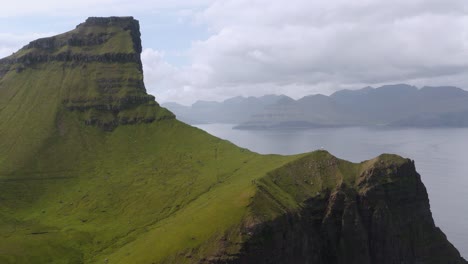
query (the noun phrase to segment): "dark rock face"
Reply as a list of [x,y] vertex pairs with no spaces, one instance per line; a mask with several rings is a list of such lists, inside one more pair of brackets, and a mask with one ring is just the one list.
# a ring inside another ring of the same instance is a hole
[[[22,50],[29,50],[33,51],[20,56],[12,56],[0,60],[0,65],[11,65],[19,63],[27,66],[33,64],[44,63],[52,61],[87,63],[87,62],[120,63],[131,62],[138,63],[141,69],[140,53],[142,52],[141,37],[139,22],[131,17],[109,17],[105,18],[97,17],[91,17],[81,24],[77,26],[75,30],[61,35],[35,40],[24,46]],[[56,51],[65,46],[74,47],[89,47],[102,45],[115,36],[115,33],[93,33],[95,32],[85,33],[80,32],[92,27],[117,27],[129,32],[133,46],[133,52],[128,53],[116,52],[109,52],[102,54],[92,54],[68,51],[55,53]]]
[[354,263],[358,264],[373,263],[383,264],[450,263],[467,263],[439,229],[434,224],[430,210],[427,192],[410,160],[402,165],[375,165],[361,173],[357,181],[357,185],[353,187],[342,184],[335,190],[320,198],[310,198],[299,212],[287,214],[273,221],[256,226],[252,231],[253,235],[244,245],[239,256],[229,263],[292,263],[337,264]]
[[107,27],[112,26],[117,26],[121,27],[125,30],[129,30],[131,34],[135,52],[138,54],[142,52],[141,37],[139,22],[132,17],[91,17],[86,20],[86,22],[79,25],[76,27],[91,26],[103,26]]
[[108,53],[100,55],[89,55],[85,54],[73,53],[69,51],[65,51],[56,55],[40,54],[36,54],[30,53],[20,57],[19,58],[5,59],[1,62],[8,64],[12,64],[19,63],[26,65],[25,66],[54,61],[63,62],[69,62],[86,63],[90,62],[113,63],[140,63],[140,55],[135,53]]
[[107,131],[111,131],[119,125],[125,125],[143,122],[144,123],[150,123],[157,120],[156,114],[144,115],[121,116],[120,112],[127,110],[132,110],[140,106],[144,106],[150,109],[152,108],[156,109],[159,107],[155,101],[154,96],[147,95],[145,96],[129,96],[122,98],[114,98],[110,97],[106,98],[99,98],[83,100],[65,100],[63,103],[69,111],[76,111],[81,113],[85,116],[84,121],[85,124],[91,126],[97,126],[102,128]]

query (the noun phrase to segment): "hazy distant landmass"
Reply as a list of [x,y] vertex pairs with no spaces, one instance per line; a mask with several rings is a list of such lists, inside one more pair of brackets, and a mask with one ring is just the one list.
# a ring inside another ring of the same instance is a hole
[[174,103],[167,103],[163,105],[173,111],[180,119],[193,124],[208,123],[231,123],[240,124],[235,128],[244,129],[304,128],[319,127],[350,126],[385,126],[438,127],[468,127],[468,91],[455,87],[448,86],[419,88],[405,84],[387,85],[376,88],[368,87],[357,90],[341,90],[329,96],[319,94],[306,96],[300,99],[296,100],[284,95],[269,95],[261,97],[236,97],[220,102],[199,101],[190,106],[184,106]]
[[198,101],[190,106],[186,106],[172,102],[161,104],[175,113],[179,120],[193,124],[216,123],[234,123],[236,124],[248,121],[252,114],[261,112],[267,107],[276,103],[281,100],[294,100],[284,95],[267,95],[260,97],[245,97],[239,96],[228,99],[222,102],[210,101]]

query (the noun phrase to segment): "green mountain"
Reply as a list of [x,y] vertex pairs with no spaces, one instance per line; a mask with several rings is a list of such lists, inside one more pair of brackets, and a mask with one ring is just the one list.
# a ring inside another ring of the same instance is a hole
[[0,61],[0,263],[466,263],[433,222],[426,190],[411,160],[392,155],[385,155],[357,164],[337,159],[324,150],[295,156],[260,155],[241,148],[176,120],[173,114],[161,107],[145,91],[140,55],[141,49],[139,23],[131,17],[90,18],[72,31],[53,37],[33,41],[14,54]]

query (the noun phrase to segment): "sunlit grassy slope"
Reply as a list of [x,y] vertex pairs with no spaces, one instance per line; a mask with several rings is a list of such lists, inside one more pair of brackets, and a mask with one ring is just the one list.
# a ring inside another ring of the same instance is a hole
[[234,146],[175,120],[120,127],[111,133],[101,131],[96,128],[70,124],[68,133],[64,136],[55,135],[47,139],[47,147],[43,147],[26,167],[13,174],[2,175],[0,196],[2,201],[1,212],[2,218],[2,234],[6,234],[0,242],[0,248],[9,253],[2,256],[8,259],[38,257],[43,258],[43,262],[74,259],[78,262],[111,255],[119,248],[137,239],[127,251],[139,253],[130,257],[161,259],[182,249],[196,246],[217,234],[222,235],[224,231],[239,223],[254,192],[252,180],[263,175],[268,171],[292,159],[275,156],[260,156]]
[[[239,251],[241,244],[249,235],[239,231],[245,227],[274,218],[286,212],[297,210],[305,200],[313,196],[319,196],[343,182],[353,185],[358,174],[368,163],[354,164],[339,160],[324,151],[294,156],[260,155],[238,147],[178,121],[147,94],[142,83],[141,62],[124,59],[127,54],[139,56],[140,48],[134,37],[139,34],[137,22],[131,18],[91,21],[81,25],[75,30],[59,36],[36,47],[26,47],[0,63],[0,263],[192,263],[214,256],[228,258]],[[53,57],[64,52],[81,56],[79,60],[72,56],[60,59]],[[34,61],[35,57],[44,55],[53,56],[44,61]],[[82,59],[89,55],[108,56]],[[66,42],[73,37],[75,42]]]
[[[100,53],[111,46],[113,53],[138,53],[131,44],[131,29],[84,24],[76,30],[56,37],[53,47],[26,47],[2,62],[0,87],[0,263],[102,263],[106,258],[125,263],[137,263],[141,261],[179,261],[176,253],[198,248],[201,254],[215,253],[219,248],[214,242],[241,223],[250,200],[255,193],[253,181],[296,157],[261,156],[209,135],[202,131],[184,124],[171,117],[170,113],[151,100],[138,100],[127,106],[127,101],[147,96],[143,88],[134,85],[134,80],[143,80],[139,62],[101,61],[50,61],[26,64],[20,59],[26,56],[56,55],[66,49],[78,54]],[[155,117],[147,122],[124,123],[109,131],[86,123],[90,114],[102,119],[131,119],[149,115]],[[69,46],[60,44],[68,36],[89,39],[104,32],[111,36],[104,45]],[[109,80],[110,84],[100,85],[102,79]],[[118,109],[107,112],[107,108]]]

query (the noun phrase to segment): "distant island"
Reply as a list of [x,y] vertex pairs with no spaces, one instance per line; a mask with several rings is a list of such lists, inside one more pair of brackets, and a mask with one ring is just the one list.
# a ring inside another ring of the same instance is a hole
[[285,95],[267,95],[260,97],[233,97],[222,102],[204,101],[198,101],[191,106],[185,106],[175,103],[161,104],[172,111],[179,119],[192,124],[215,123],[228,123],[237,124],[236,129],[290,129],[324,127],[366,126],[407,127],[468,127],[468,91],[453,86],[425,87],[419,88],[405,84],[397,84],[395,85],[387,85],[376,88],[368,87],[357,90],[343,90],[336,92],[329,96],[319,94],[311,95],[295,100]]

